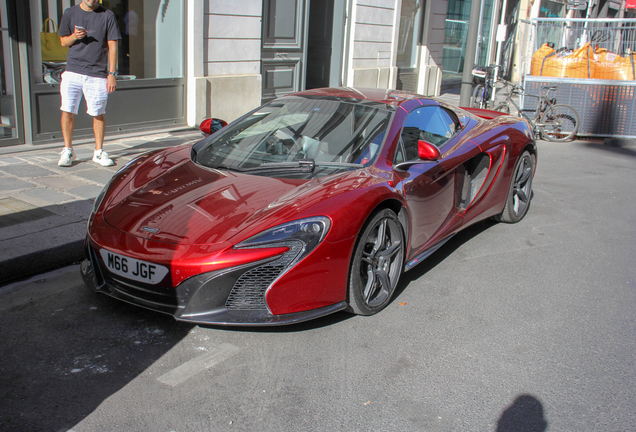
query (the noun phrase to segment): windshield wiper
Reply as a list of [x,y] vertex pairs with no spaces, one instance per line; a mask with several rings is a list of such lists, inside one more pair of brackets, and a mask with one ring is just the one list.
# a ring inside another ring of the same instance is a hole
[[236,166],[220,164],[219,165],[211,166],[211,168],[218,169],[228,170],[235,171],[242,171],[242,169]]
[[361,168],[365,166],[362,164],[357,163],[337,162],[333,161],[335,162],[319,162],[315,163],[315,166],[322,167],[347,168]]
[[299,161],[279,162],[268,162],[262,163],[258,166],[249,168],[236,168],[238,171],[251,173],[265,171],[285,171],[292,170],[290,171],[312,172],[316,165],[313,159],[304,159]]
[[313,172],[316,167],[343,168],[361,168],[365,166],[361,164],[338,162],[316,162],[312,159],[303,159],[297,161],[275,162],[266,162],[262,163],[258,166],[248,168],[244,168],[236,166],[224,165],[219,165],[214,168],[221,169],[225,169],[247,173],[253,173],[273,171],[288,171],[309,172]]

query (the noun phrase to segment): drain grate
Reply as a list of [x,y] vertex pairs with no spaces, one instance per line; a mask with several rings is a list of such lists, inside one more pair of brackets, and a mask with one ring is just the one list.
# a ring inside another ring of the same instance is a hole
[[17,199],[9,197],[9,198],[0,199],[0,228],[3,228],[19,224],[25,222],[35,221],[55,214],[54,213]]

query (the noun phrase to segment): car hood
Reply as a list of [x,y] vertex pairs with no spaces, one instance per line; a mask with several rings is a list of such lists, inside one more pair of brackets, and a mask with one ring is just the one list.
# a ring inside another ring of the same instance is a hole
[[[204,168],[191,161],[184,151],[159,155],[136,172],[132,179],[112,197],[108,199],[104,209],[104,219],[108,224],[125,233],[155,241],[182,244],[214,244],[228,241],[248,228],[251,234],[297,217],[302,217],[302,211],[321,202],[336,192],[359,187],[367,177],[358,170],[310,180],[272,178]],[[350,176],[363,177],[360,181],[344,181],[348,186],[343,188],[342,179]],[[340,188],[328,187],[338,183]]]

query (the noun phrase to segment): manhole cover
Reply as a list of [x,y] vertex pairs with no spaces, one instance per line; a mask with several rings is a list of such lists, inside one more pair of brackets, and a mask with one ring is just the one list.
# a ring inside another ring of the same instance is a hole
[[35,206],[26,202],[13,198],[0,199],[0,228],[3,228],[19,224],[25,222],[29,222],[45,218],[55,214],[47,210]]

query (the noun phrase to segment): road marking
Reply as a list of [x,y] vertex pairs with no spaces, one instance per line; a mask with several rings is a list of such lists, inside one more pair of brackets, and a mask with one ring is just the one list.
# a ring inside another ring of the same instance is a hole
[[210,368],[237,353],[240,349],[236,346],[227,343],[223,343],[210,352],[195,358],[171,370],[158,378],[158,380],[173,387],[178,385],[202,371]]

